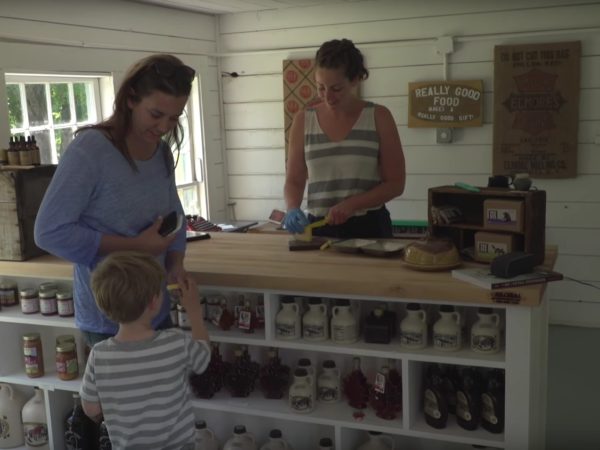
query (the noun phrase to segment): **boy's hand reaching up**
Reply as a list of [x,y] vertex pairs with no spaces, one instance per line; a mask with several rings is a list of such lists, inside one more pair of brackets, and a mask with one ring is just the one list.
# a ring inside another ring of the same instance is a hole
[[179,286],[182,292],[182,296],[181,303],[187,312],[191,327],[192,335],[193,339],[200,340],[209,341],[209,336],[204,323],[204,319],[203,308],[200,301],[197,285],[195,281],[188,273],[178,279]]

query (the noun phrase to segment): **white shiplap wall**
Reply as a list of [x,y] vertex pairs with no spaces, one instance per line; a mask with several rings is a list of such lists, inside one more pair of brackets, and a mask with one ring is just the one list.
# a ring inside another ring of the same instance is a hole
[[[212,176],[206,180],[209,197],[209,216],[215,220],[224,219],[227,212],[222,149],[220,104],[216,52],[217,24],[214,16],[115,0],[26,0],[1,0],[0,5],[0,72],[62,73],[90,73],[112,75],[117,87],[124,72],[137,60],[150,54],[162,52],[175,54],[197,70],[201,81],[199,94],[205,111],[203,136],[206,150],[205,168]],[[3,82],[0,105],[0,142],[7,142],[9,134]]]
[[[221,71],[241,73],[239,78],[222,78],[227,174],[230,201],[236,202],[235,210],[238,219],[265,219],[273,207],[283,208],[284,155],[282,59],[312,57],[316,49],[325,40],[344,37],[352,39],[364,53],[371,75],[361,88],[361,95],[366,99],[386,105],[393,113],[402,139],[407,163],[407,182],[405,194],[389,204],[394,219],[426,219],[428,187],[462,181],[485,186],[492,164],[493,49],[495,45],[580,40],[583,48],[580,107],[578,178],[569,179],[535,180],[536,187],[547,191],[547,243],[558,245],[560,254],[556,268],[567,276],[600,285],[600,146],[596,143],[600,137],[600,1],[540,0],[470,1],[412,0],[408,1],[373,1],[334,5],[226,15],[219,18],[219,38]],[[407,82],[443,78],[442,58],[435,52],[435,38],[446,35],[455,37],[455,51],[448,58],[449,79],[483,79],[485,92],[483,127],[456,130],[453,144],[436,145],[434,129],[407,129]],[[600,291],[570,281],[549,284],[553,323],[600,326]]]

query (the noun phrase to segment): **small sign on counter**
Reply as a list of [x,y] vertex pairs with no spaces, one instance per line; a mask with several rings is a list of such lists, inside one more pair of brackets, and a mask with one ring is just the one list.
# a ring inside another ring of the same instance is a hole
[[482,108],[483,84],[481,80],[458,80],[456,81],[443,81],[413,82],[409,83],[409,104],[408,127],[456,128],[482,126]]

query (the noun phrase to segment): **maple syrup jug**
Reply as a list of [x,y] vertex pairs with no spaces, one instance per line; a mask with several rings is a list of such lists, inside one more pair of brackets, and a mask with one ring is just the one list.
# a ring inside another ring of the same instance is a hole
[[459,386],[456,393],[457,397],[456,416],[458,425],[467,430],[473,430],[477,428],[479,424],[481,412],[481,378],[478,372],[472,368],[466,368],[461,371]]

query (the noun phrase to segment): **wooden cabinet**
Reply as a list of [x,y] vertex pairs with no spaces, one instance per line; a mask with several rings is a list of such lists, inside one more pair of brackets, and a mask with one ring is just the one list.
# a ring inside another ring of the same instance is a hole
[[[503,349],[498,354],[484,355],[472,352],[466,345],[461,351],[450,353],[435,351],[431,345],[422,350],[403,350],[397,339],[389,344],[369,344],[362,341],[345,346],[331,341],[282,340],[277,338],[274,323],[283,295],[324,298],[330,303],[333,298],[350,298],[354,312],[362,318],[376,305],[384,304],[402,319],[407,303],[418,301],[433,316],[440,304],[452,304],[461,310],[469,327],[478,306],[486,301],[485,291],[452,279],[449,273],[429,274],[404,269],[399,260],[326,252],[298,255],[287,250],[287,237],[213,233],[213,240],[193,242],[188,248],[187,269],[199,280],[203,294],[219,293],[227,295],[252,294],[264,304],[266,328],[250,335],[237,330],[222,331],[210,326],[211,341],[220,342],[226,360],[230,359],[232,349],[240,345],[248,345],[253,359],[264,363],[268,347],[277,347],[284,363],[294,368],[299,357],[309,357],[319,368],[325,359],[334,359],[343,374],[348,373],[353,356],[360,357],[365,372],[371,383],[376,370],[391,360],[402,374],[403,406],[401,416],[391,421],[378,418],[372,409],[366,410],[363,420],[357,420],[345,401],[332,404],[319,403],[311,414],[296,414],[289,408],[286,399],[268,401],[258,389],[249,398],[233,398],[224,390],[209,400],[193,399],[196,417],[205,419],[223,444],[231,434],[234,424],[244,424],[263,444],[270,429],[279,428],[296,450],[314,450],[320,437],[329,437],[334,440],[336,450],[352,450],[367,439],[367,430],[389,433],[396,442],[396,448],[447,449],[470,449],[474,445],[515,450],[545,448],[545,418],[547,334],[547,303],[541,299],[543,288],[529,287],[529,295],[539,298],[535,306],[496,304],[491,306],[502,316],[504,327]],[[63,421],[71,405],[71,394],[79,389],[80,379],[68,382],[59,381],[53,372],[53,343],[56,335],[68,333],[79,335],[72,319],[22,315],[16,306],[0,310],[0,339],[3,343],[1,354],[0,380],[32,391],[32,386],[40,386],[45,390],[53,449],[63,449]],[[504,369],[506,376],[506,421],[504,434],[492,434],[480,428],[473,431],[462,430],[451,417],[445,429],[436,430],[426,424],[423,416],[422,383],[424,370],[429,363]],[[0,262],[0,276],[7,275],[23,284],[35,284],[46,278],[68,283],[72,266],[46,255],[35,260],[18,263]],[[48,372],[42,379],[29,379],[23,374],[20,335],[33,330],[41,332]],[[354,265],[362,268],[362,283],[369,287],[372,279],[381,286],[370,294],[351,289],[352,283],[340,284],[340,280],[348,279]],[[285,266],[290,257],[296,260],[292,270]],[[277,287],[278,282],[293,287],[289,289]],[[297,288],[299,280],[303,280],[304,288]],[[83,346],[78,344],[81,361]],[[404,291],[394,289],[397,283]],[[381,294],[393,290],[393,294]]]
[[[534,254],[536,264],[542,264],[544,260],[545,244],[545,223],[546,195],[545,191],[517,191],[509,189],[495,188],[479,188],[479,193],[452,186],[442,186],[428,189],[428,212],[430,235],[438,237],[450,238],[461,252],[472,247],[475,252],[476,234],[482,232],[487,232],[508,237],[514,244],[513,250],[519,250]],[[515,218],[517,226],[502,226],[500,221],[494,225],[489,224],[489,216],[486,216],[486,204],[491,201],[497,201],[500,205],[510,203],[521,205],[519,210],[514,211],[521,216]],[[437,219],[432,208],[453,207],[458,208],[462,214],[460,220],[449,223],[444,223]]]

